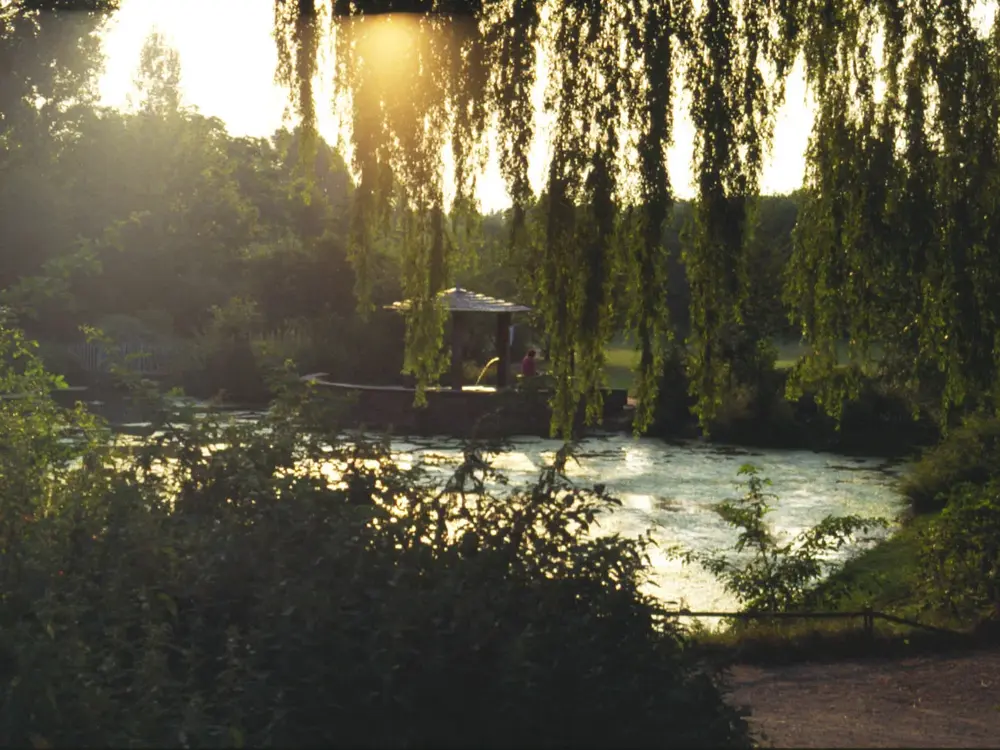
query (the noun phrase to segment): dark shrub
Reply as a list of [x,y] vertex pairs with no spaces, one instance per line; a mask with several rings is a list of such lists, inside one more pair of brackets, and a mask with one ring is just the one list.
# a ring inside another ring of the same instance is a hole
[[691,411],[696,401],[689,393],[689,383],[681,348],[673,347],[664,364],[664,370],[660,380],[653,422],[648,433],[663,436],[674,436],[688,432],[695,422]]
[[722,404],[709,432],[718,441],[766,447],[792,449],[799,448],[871,455],[903,455],[922,445],[932,444],[938,435],[937,429],[923,413],[915,421],[909,404],[904,397],[892,391],[876,378],[863,377],[857,398],[844,402],[840,425],[817,405],[816,393],[808,391],[792,402],[785,397],[788,370],[763,369],[752,382],[735,384],[723,395]]
[[1000,478],[1000,419],[981,415],[971,417],[960,427],[953,430],[938,444],[926,452],[908,475],[902,489],[917,512],[928,512],[938,510],[946,504],[949,492],[962,483],[967,482],[981,485],[994,478]]
[[976,620],[1000,617],[1000,479],[993,478],[985,486],[969,483],[962,484],[950,490],[948,503],[939,516],[930,521],[922,536],[920,559],[926,580],[928,604],[946,607],[955,615]]

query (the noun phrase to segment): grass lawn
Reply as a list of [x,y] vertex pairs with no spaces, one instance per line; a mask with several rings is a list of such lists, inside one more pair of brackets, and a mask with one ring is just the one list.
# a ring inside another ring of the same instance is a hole
[[[617,339],[604,350],[606,359],[604,370],[608,388],[618,390],[626,390],[632,396],[635,378],[634,369],[637,365],[639,360],[639,354],[630,343]],[[548,363],[542,361],[539,366],[539,372],[546,372]]]
[[[777,369],[788,369],[795,365],[796,361],[807,353],[808,349],[803,341],[774,341],[777,349],[777,360],[775,365]],[[845,340],[837,344],[836,349],[838,365],[843,366],[849,362],[848,345]],[[878,360],[882,355],[881,347],[877,344],[871,344],[871,356],[873,360]]]
[[[634,383],[634,369],[638,362],[639,355],[633,344],[623,337],[616,337],[605,349],[606,360],[605,371],[609,387],[613,389],[624,389],[632,391]],[[801,355],[805,353],[805,347],[799,342],[777,342],[778,358],[776,367],[780,369],[790,368]],[[841,359],[846,359],[846,345],[838,348],[838,353]]]
[[[776,342],[777,354],[776,369],[790,369],[802,355],[806,353],[806,347],[800,342]],[[838,361],[840,353],[838,350]]]
[[639,354],[632,345],[623,340],[616,341],[606,348],[605,353],[606,357],[605,370],[608,386],[613,389],[622,389],[632,391],[634,383],[634,369],[638,363]]

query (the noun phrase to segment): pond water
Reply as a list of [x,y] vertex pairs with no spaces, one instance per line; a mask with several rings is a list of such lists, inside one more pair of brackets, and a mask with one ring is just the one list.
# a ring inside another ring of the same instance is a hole
[[[634,537],[649,531],[659,548],[650,550],[653,589],[663,601],[683,603],[693,610],[732,610],[737,603],[712,576],[698,568],[667,557],[665,547],[676,545],[699,551],[731,550],[737,534],[713,510],[717,503],[741,495],[739,468],[749,462],[774,483],[770,489],[779,497],[768,519],[778,533],[794,535],[830,515],[858,515],[895,519],[905,504],[895,486],[905,466],[882,460],[803,451],[749,450],[701,442],[668,443],[655,439],[637,439],[624,435],[587,438],[578,445],[578,463],[570,463],[567,474],[581,484],[604,483],[624,504],[601,519],[602,530]],[[514,438],[512,450],[495,458],[494,464],[514,483],[533,481],[542,465],[552,460],[561,442],[534,438]],[[461,441],[447,438],[396,440],[392,446],[402,460],[422,459],[432,470],[447,476],[461,460]]]
[[[701,552],[731,550],[737,534],[714,511],[716,504],[742,494],[740,467],[748,462],[773,483],[770,491],[778,496],[768,520],[779,534],[794,535],[820,522],[825,516],[854,514],[894,520],[906,505],[896,486],[907,467],[899,462],[808,451],[749,449],[697,441],[670,443],[657,439],[611,434],[582,440],[566,473],[580,484],[603,483],[624,504],[600,519],[601,531],[635,537],[649,531],[657,546],[649,551],[652,568],[651,590],[664,601],[698,610],[730,611],[736,607],[735,601],[709,573],[666,556],[666,548],[676,545]],[[462,460],[462,441],[446,437],[394,439],[391,446],[396,459],[407,464],[420,461],[431,475],[449,476]],[[493,464],[514,484],[531,483],[542,466],[550,462],[562,443],[534,437],[510,438],[511,450],[494,457]],[[259,415],[251,412],[232,412],[233,419],[252,419]],[[115,419],[121,428],[140,428],[140,424],[127,425]]]

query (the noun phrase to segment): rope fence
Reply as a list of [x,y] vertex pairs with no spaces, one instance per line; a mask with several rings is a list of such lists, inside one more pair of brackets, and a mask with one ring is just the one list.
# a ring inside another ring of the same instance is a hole
[[815,611],[795,612],[698,612],[684,609],[666,614],[672,617],[717,617],[744,620],[767,619],[845,619],[862,618],[864,631],[870,636],[874,634],[874,624],[877,619],[944,635],[958,635],[955,631],[929,625],[867,608],[859,611],[819,612]]

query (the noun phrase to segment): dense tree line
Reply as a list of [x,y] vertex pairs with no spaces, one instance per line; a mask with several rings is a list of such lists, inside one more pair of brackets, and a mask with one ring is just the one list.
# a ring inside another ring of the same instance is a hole
[[[176,53],[155,36],[148,41],[138,62],[137,91],[132,112],[98,108],[88,95],[96,55],[67,61],[74,84],[36,83],[34,96],[54,102],[35,111],[33,121],[15,107],[5,110],[0,191],[0,284],[5,304],[19,312],[30,333],[46,342],[78,342],[82,324],[102,327],[115,336],[150,339],[165,345],[204,337],[212,332],[256,334],[280,339],[291,330],[308,345],[285,353],[312,358],[302,366],[347,367],[346,352],[360,353],[356,366],[369,368],[369,377],[393,378],[401,367],[401,334],[384,315],[363,326],[354,301],[355,276],[347,255],[348,207],[352,186],[342,158],[324,142],[313,143],[311,163],[303,164],[301,131],[280,130],[269,138],[232,137],[220,121],[180,107],[179,64]],[[398,260],[385,253],[372,290],[377,302],[391,302],[399,295]],[[372,339],[387,350],[361,344]],[[62,23],[87,24],[76,17]],[[33,42],[46,49],[45,36]],[[52,119],[41,131],[42,118]]]
[[[758,225],[749,249],[748,280],[753,292],[747,303],[746,336],[754,341],[775,338],[798,340],[800,332],[789,320],[791,309],[784,299],[784,278],[792,253],[793,233],[803,195],[801,191],[788,196],[760,196],[757,209]],[[512,231],[513,211],[503,211],[484,216],[481,221],[482,232],[473,264],[456,274],[465,285],[504,298],[530,298],[531,288],[525,281],[533,272],[538,259],[511,246],[509,240]],[[664,224],[660,241],[663,248],[663,285],[659,292],[665,300],[676,342],[683,342],[689,333],[692,298],[684,254],[689,251],[694,209],[693,201],[679,200],[674,204],[669,220]],[[627,328],[627,311],[619,307],[614,331],[619,332]],[[543,209],[536,203],[527,210],[528,217],[536,215]]]

